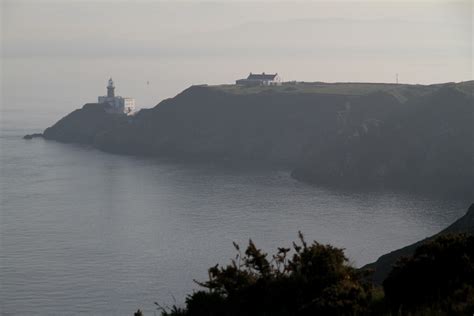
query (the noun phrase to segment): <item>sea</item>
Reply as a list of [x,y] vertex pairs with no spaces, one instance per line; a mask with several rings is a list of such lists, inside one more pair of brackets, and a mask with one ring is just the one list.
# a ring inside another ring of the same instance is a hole
[[[116,94],[136,97],[140,107],[152,107],[165,98],[173,96],[193,83],[205,83],[202,74],[210,67],[211,61],[184,62],[180,61],[86,59],[44,58],[10,58],[3,60],[0,132],[0,315],[131,315],[139,308],[147,315],[159,314],[154,301],[162,306],[183,305],[187,295],[200,288],[194,280],[206,281],[208,268],[217,264],[225,265],[235,256],[234,241],[244,247],[251,238],[258,247],[271,255],[278,247],[291,245],[301,231],[309,242],[314,240],[344,248],[350,264],[358,267],[375,260],[381,255],[436,233],[465,213],[470,201],[452,200],[388,191],[338,191],[299,182],[290,177],[290,170],[264,167],[248,168],[210,164],[187,164],[166,160],[108,154],[87,146],[60,143],[43,139],[23,140],[24,134],[40,132],[73,110],[103,94],[109,74],[115,70]],[[186,67],[188,76],[163,77],[162,73],[171,72],[178,67]],[[217,82],[229,79],[221,73],[211,78]]]

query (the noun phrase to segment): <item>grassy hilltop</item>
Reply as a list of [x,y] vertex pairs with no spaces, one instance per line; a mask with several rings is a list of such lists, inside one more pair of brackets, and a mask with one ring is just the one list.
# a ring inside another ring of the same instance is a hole
[[[285,82],[278,86],[246,86],[230,84],[228,85],[217,85],[209,87],[225,92],[235,94],[277,93],[300,93],[323,94],[346,95],[359,96],[377,92],[385,92],[393,95],[398,98],[403,102],[411,98],[426,95],[435,91],[445,84],[420,85],[416,84],[375,83],[341,82],[336,83],[314,82]],[[448,83],[464,93],[472,94],[474,87],[474,81],[468,81],[459,83]]]

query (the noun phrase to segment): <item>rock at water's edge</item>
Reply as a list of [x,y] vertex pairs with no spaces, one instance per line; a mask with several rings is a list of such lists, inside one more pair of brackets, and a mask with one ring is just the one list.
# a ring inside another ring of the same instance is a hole
[[23,139],[28,140],[30,140],[34,138],[42,138],[43,136],[43,134],[41,133],[34,133],[32,134],[28,134],[23,137]]

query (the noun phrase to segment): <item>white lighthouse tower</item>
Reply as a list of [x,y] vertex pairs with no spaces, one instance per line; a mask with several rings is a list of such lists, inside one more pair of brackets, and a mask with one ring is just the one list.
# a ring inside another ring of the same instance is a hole
[[114,98],[115,96],[114,89],[115,91],[115,89],[114,83],[111,77],[108,82],[107,89],[107,97],[110,98]]
[[115,86],[112,78],[109,78],[107,86],[107,96],[98,96],[98,103],[108,103],[111,107],[107,111],[111,113],[124,114],[124,113],[128,115],[132,114],[135,109],[135,99],[127,97],[115,96]]

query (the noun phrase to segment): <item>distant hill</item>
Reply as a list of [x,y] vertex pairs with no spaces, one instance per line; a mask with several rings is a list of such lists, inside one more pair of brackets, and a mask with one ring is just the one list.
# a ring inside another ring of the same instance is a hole
[[294,178],[314,183],[334,186],[406,188],[410,190],[430,193],[457,194],[469,197],[474,196],[474,110],[472,94],[473,82],[421,85],[357,83],[295,83],[269,87],[243,87],[232,85],[208,86],[192,86],[173,98],[162,101],[155,108],[142,110],[132,117],[107,114],[101,104],[89,104],[75,111],[44,131],[44,138],[67,142],[85,143],[105,151],[122,154],[158,156],[183,161],[195,160],[246,164],[261,163],[286,166],[292,169]]
[[374,270],[372,277],[374,282],[381,285],[382,283],[392,269],[393,265],[402,257],[408,257],[414,254],[415,250],[421,245],[443,234],[456,233],[463,233],[474,234],[474,204],[472,204],[465,215],[456,221],[448,227],[437,234],[405,247],[391,252],[382,256],[375,262],[362,267],[361,269],[370,269]]

